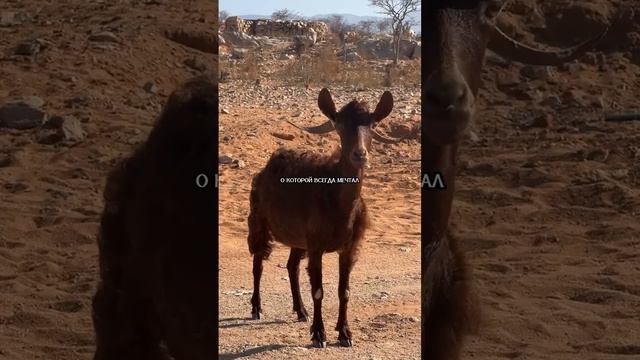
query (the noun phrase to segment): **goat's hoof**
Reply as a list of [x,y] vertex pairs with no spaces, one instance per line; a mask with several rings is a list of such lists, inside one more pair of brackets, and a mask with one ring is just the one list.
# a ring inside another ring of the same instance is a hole
[[255,320],[260,320],[262,316],[262,313],[258,312],[254,312],[256,313],[252,313],[252,319]]
[[307,312],[305,311],[307,310],[303,310],[298,312],[297,311],[298,321],[301,322],[309,322],[309,317]]
[[352,347],[353,345],[352,340],[350,339],[339,339],[339,343],[341,347]]
[[313,341],[313,347],[316,348],[325,348],[327,347],[327,343],[326,341],[322,341],[315,339]]

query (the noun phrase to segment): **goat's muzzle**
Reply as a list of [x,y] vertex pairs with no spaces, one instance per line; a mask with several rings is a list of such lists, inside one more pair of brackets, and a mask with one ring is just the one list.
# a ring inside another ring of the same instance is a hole
[[460,139],[464,131],[468,125],[473,114],[474,100],[474,96],[463,76],[456,68],[438,71],[429,76],[425,85],[425,112],[423,115],[423,129],[427,137],[435,144],[444,145],[452,143]]

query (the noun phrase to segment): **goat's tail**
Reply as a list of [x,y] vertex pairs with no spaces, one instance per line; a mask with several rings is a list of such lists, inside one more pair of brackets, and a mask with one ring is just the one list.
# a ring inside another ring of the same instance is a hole
[[479,303],[472,281],[471,272],[468,268],[463,254],[458,247],[457,240],[449,235],[428,252],[423,261],[427,268],[423,275],[423,327],[422,344],[423,358],[431,360],[458,360],[466,335],[478,332],[481,317]]
[[255,256],[261,256],[265,261],[270,256],[272,249],[272,236],[263,215],[260,210],[259,201],[259,191],[256,185],[257,177],[253,179],[250,197],[250,212],[248,218],[248,238],[247,240],[250,253]]

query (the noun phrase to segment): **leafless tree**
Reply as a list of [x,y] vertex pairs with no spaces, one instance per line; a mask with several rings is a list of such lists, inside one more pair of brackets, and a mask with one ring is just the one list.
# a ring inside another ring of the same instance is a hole
[[375,24],[377,29],[379,33],[385,33],[390,27],[390,23],[389,19],[384,19],[382,20],[381,20]]
[[357,27],[359,30],[360,31],[366,34],[371,34],[375,23],[373,20],[363,20],[358,23]]
[[225,10],[223,10],[219,12],[219,21],[220,23],[224,23],[224,21],[231,15]]
[[399,60],[400,47],[400,43],[402,36],[402,30],[407,20],[407,16],[420,10],[421,6],[421,0],[369,0],[370,6],[378,7],[380,9],[379,13],[386,15],[390,18],[393,37],[394,54],[395,54],[394,64],[397,64]]
[[300,17],[300,15],[286,8],[285,8],[273,12],[271,16],[272,20],[289,20]]

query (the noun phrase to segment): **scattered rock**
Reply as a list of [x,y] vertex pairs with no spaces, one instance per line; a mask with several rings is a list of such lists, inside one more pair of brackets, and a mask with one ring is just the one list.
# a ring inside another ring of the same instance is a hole
[[86,133],[83,129],[80,121],[73,117],[68,117],[64,118],[59,116],[54,116],[42,126],[42,128],[37,138],[37,142],[41,144],[51,145],[62,141],[75,142],[81,141],[86,137]]
[[233,161],[234,160],[231,155],[226,154],[224,155],[219,156],[219,160],[218,160],[220,164],[231,164]]
[[39,39],[35,39],[33,40],[28,40],[21,43],[16,47],[15,54],[18,55],[31,56],[37,54],[43,50],[45,46],[45,42]]
[[5,104],[0,107],[0,127],[4,127],[9,128],[23,130],[37,127],[43,124],[46,119],[46,113],[40,109],[44,102],[40,97],[26,97],[26,98]]
[[143,88],[147,93],[156,94],[158,93],[158,89],[156,85],[155,84],[151,82],[147,82],[143,87]]
[[198,58],[189,58],[184,61],[184,64],[190,68],[198,71],[202,72],[206,71],[208,67],[206,63]]
[[11,11],[2,11],[0,14],[0,27],[8,27],[20,25],[26,20],[26,16],[22,13],[19,13]]
[[100,42],[105,42],[120,43],[121,41],[118,36],[117,37],[114,33],[107,31],[103,31],[105,32],[101,32],[93,34],[89,36],[89,41]]
[[228,109],[224,108],[221,110],[222,115],[223,114],[228,114],[230,113]]
[[235,168],[241,169],[247,166],[243,160],[235,159],[232,163],[232,167]]
[[272,132],[271,135],[277,138],[283,139],[284,140],[288,140],[290,141],[294,139],[296,137],[292,134],[290,134],[278,132]]
[[244,59],[248,54],[249,50],[244,48],[234,48],[232,51],[232,58],[237,59]]
[[496,84],[501,90],[515,86],[521,83],[519,75],[515,73],[511,72],[506,72],[508,73],[499,73],[497,76],[496,80]]
[[205,53],[214,54],[218,54],[218,39],[217,32],[209,30],[203,30],[199,28],[186,29],[182,27],[180,28],[164,32],[168,39],[180,44]]

